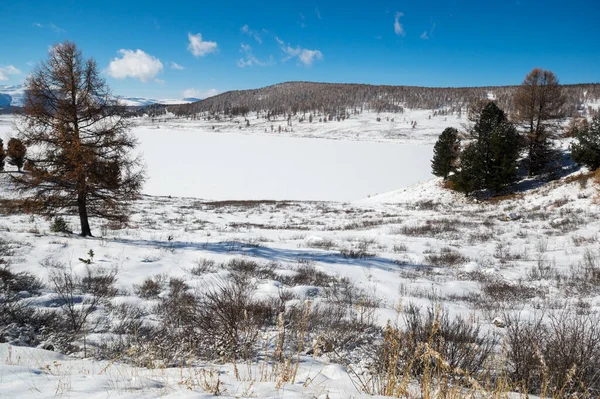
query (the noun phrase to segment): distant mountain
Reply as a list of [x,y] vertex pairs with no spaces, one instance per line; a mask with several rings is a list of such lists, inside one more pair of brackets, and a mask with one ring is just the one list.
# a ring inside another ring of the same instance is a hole
[[[238,115],[244,115],[250,112],[259,112],[269,115],[282,115],[300,112],[314,112],[332,115],[341,115],[353,110],[359,111],[368,110],[379,112],[403,112],[404,108],[413,109],[428,109],[432,110],[447,109],[453,111],[466,111],[472,102],[482,99],[493,99],[502,109],[512,110],[512,101],[517,86],[502,86],[447,88],[436,88],[409,86],[381,86],[362,84],[349,84],[302,82],[287,82],[257,89],[226,92],[194,103],[167,107],[169,111],[182,116],[208,112]],[[569,114],[585,109],[592,99],[600,99],[600,84],[563,85]]]
[[[0,108],[17,107],[22,106],[25,92],[24,86],[20,85],[8,86],[4,85],[0,85]],[[171,105],[192,103],[199,100],[195,98],[177,99],[158,99],[138,97],[131,97],[117,96],[125,106],[139,107],[157,104]]]
[[16,107],[21,106],[23,102],[23,98],[25,93],[24,89],[22,85],[16,85],[12,86],[0,85],[0,107],[4,108],[9,106]]
[[134,107],[141,107],[158,104],[166,105],[170,105],[187,104],[197,101],[199,100],[195,98],[173,99],[157,99],[137,97],[127,97],[117,96],[123,105]]

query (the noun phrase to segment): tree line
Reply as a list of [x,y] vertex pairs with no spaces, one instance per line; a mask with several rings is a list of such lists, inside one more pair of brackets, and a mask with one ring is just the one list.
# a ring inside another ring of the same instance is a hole
[[[472,125],[463,133],[454,128],[446,128],[439,137],[434,147],[434,154],[431,164],[433,174],[444,178],[448,187],[467,195],[480,190],[489,190],[494,193],[501,193],[515,183],[519,177],[519,166],[523,168],[523,175],[530,177],[556,171],[560,166],[558,161],[560,154],[552,142],[562,131],[561,121],[568,101],[565,91],[552,71],[535,68],[525,78],[523,82],[514,92],[511,117],[494,101],[480,102],[478,108],[468,115]],[[589,124],[586,117],[571,123],[566,131],[575,138],[571,148],[571,157],[575,162],[586,166],[593,170],[600,166],[600,113],[597,113]]]
[[[448,108],[451,113],[469,112],[473,104],[486,99],[492,94],[497,105],[504,109],[513,109],[515,94],[520,86],[501,86],[453,88],[436,88],[405,86],[381,86],[362,84],[340,84],[304,82],[288,82],[257,89],[227,92],[194,103],[163,107],[161,112],[169,111],[178,116],[189,117],[202,114],[245,116],[252,111],[263,117],[315,112],[337,116],[346,115],[347,111],[354,112],[370,111],[381,112],[403,112],[404,108],[434,110]],[[564,112],[567,116],[583,111],[582,106],[587,98],[600,98],[600,84],[577,84],[560,86],[565,102]],[[160,109],[154,106],[149,112],[156,113]]]

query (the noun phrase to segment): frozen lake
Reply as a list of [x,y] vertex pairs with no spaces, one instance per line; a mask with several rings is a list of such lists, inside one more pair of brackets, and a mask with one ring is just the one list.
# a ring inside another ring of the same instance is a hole
[[138,127],[132,131],[140,139],[140,149],[143,154],[147,167],[148,180],[144,189],[146,194],[194,197],[213,200],[246,199],[274,199],[352,201],[376,194],[403,188],[431,177],[430,164],[432,145],[424,144],[405,144],[386,142],[367,142],[227,133],[215,133],[201,129],[175,129],[167,127],[156,128]]

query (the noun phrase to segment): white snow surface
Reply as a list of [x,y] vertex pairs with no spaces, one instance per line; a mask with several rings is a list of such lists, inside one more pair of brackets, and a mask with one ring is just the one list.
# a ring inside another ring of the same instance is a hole
[[[147,194],[196,197],[206,199],[272,199],[352,201],[407,186],[432,178],[430,164],[433,144],[442,130],[448,126],[460,127],[465,121],[454,115],[436,116],[425,110],[407,110],[402,114],[364,112],[342,121],[319,122],[316,115],[312,123],[298,121],[304,115],[298,115],[289,127],[286,120],[267,120],[248,116],[248,127],[244,117],[227,118],[220,121],[199,119],[195,120],[174,118],[170,115],[153,118],[139,118],[133,132],[140,139],[140,149],[146,161],[149,179],[144,189]],[[413,120],[417,122],[416,127],[412,127]]]
[[168,128],[153,129],[139,126],[132,131],[140,140],[140,148],[146,163],[149,178],[143,192],[153,195],[183,196],[217,200],[236,199],[312,200],[349,201],[413,184],[431,177],[429,160],[432,154],[431,145],[376,142],[363,142],[314,138],[281,137],[262,135],[248,135],[237,133],[214,133],[203,128]]

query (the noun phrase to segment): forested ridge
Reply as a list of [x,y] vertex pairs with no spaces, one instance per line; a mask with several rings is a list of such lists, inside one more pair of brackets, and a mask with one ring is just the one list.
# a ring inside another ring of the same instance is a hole
[[[403,112],[404,108],[415,109],[445,109],[449,111],[464,112],[468,110],[469,104],[479,99],[493,98],[499,107],[508,110],[513,109],[513,97],[518,86],[499,86],[448,88],[438,88],[407,86],[388,86],[378,85],[300,82],[288,82],[257,89],[230,91],[193,103],[165,107],[178,116],[186,116],[202,113],[219,113],[235,115],[244,115],[250,112],[258,112],[273,115],[280,115],[314,111],[336,115],[344,114],[349,111]],[[566,98],[567,111],[569,115],[583,109],[588,99],[600,99],[600,83],[563,85],[563,92]]]

